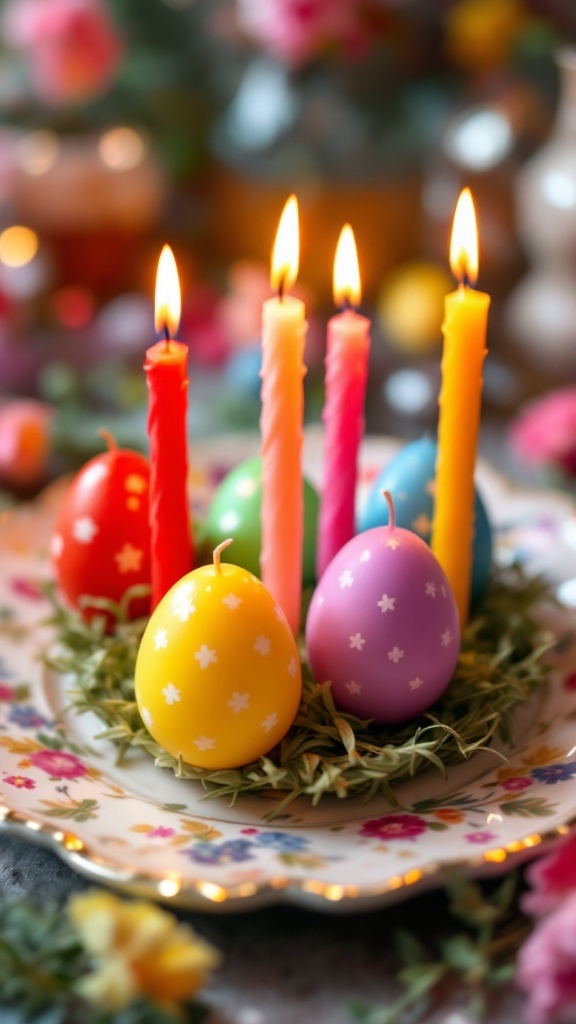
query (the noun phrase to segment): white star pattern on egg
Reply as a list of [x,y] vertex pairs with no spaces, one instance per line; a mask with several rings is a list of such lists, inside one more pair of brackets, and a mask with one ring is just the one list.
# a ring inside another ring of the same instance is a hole
[[289,675],[293,678],[296,676],[297,668],[296,660],[293,656],[288,663],[288,671]]
[[259,635],[256,640],[252,648],[262,656],[265,656],[269,654],[271,649],[271,643],[270,639],[263,635]]
[[371,557],[371,553],[369,549],[365,549],[362,553],[360,557],[360,561],[363,563],[370,561]]
[[390,538],[385,542],[385,547],[390,548],[395,551],[400,545],[400,541],[395,538]]
[[200,737],[194,740],[195,745],[198,747],[199,751],[212,750],[215,748],[215,739],[204,736],[200,736]]
[[425,585],[425,595],[436,599],[437,593],[437,589],[436,585],[432,582],[427,582]]
[[262,726],[266,732],[270,732],[273,727],[278,724],[278,716],[274,711],[262,722]]
[[417,677],[409,681],[409,685],[412,690],[415,690],[422,686],[424,681],[419,677]]
[[171,705],[175,703],[180,701],[180,690],[175,687],[173,683],[169,682],[166,687],[162,691],[167,705]]
[[354,581],[351,571],[347,569],[343,573],[339,578],[340,589],[343,589],[349,587],[351,587]]
[[147,708],[143,708],[142,711],[141,716],[144,723],[149,730],[153,724],[153,720],[152,716],[150,712]]
[[51,553],[54,558],[60,558],[63,552],[64,544],[63,537],[59,534],[55,534],[52,538],[50,547],[51,549]]
[[168,638],[168,634],[167,629],[159,628],[156,632],[154,636],[154,645],[156,651],[167,648]]
[[99,528],[91,517],[86,516],[76,519],[73,524],[72,533],[74,539],[83,544],[91,544],[95,536],[99,533]]
[[381,610],[383,614],[389,611],[395,611],[395,597],[390,598],[387,594],[383,594],[381,600],[377,602],[378,606]]
[[453,638],[450,629],[447,628],[441,637],[441,641],[443,646],[447,647],[451,642]]
[[350,636],[350,648],[362,651],[364,645],[366,641],[365,640],[361,633],[357,632],[356,634]]
[[362,688],[360,684],[353,680],[352,680],[345,684],[346,688],[351,695],[357,695],[361,693]]
[[142,561],[144,554],[143,550],[135,548],[132,544],[126,542],[121,550],[114,555],[114,560],[116,561],[119,574],[125,574],[131,572],[137,572],[140,570]]
[[400,649],[396,646],[394,646],[393,649],[388,652],[388,659],[396,664],[404,657],[404,651]]
[[231,593],[222,599],[222,603],[226,606],[231,610],[236,610],[242,602],[241,598],[238,597],[232,593]]
[[190,616],[195,613],[196,609],[190,597],[182,588],[173,599],[172,611],[174,616],[179,619],[181,623],[187,622]]
[[227,703],[235,715],[245,710],[248,710],[250,697],[248,693],[240,694],[234,691],[232,698]]
[[199,651],[194,654],[195,659],[198,660],[201,669],[207,669],[210,664],[215,664],[217,661],[217,654],[216,650],[208,648],[208,645],[202,645]]

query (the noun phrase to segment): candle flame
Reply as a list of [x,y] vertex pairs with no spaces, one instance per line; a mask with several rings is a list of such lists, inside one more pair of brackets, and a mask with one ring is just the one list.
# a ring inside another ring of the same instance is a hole
[[337,245],[334,263],[333,286],[333,294],[336,305],[340,307],[348,304],[355,307],[360,305],[361,299],[361,284],[357,252],[354,235],[350,224],[345,224],[341,231]]
[[450,264],[452,272],[461,284],[475,284],[478,276],[478,237],[475,211],[472,196],[469,188],[464,188],[460,194],[455,213],[450,248]]
[[176,264],[172,250],[168,245],[164,245],[159,259],[156,282],[155,301],[155,326],[158,334],[167,334],[170,339],[176,337],[180,321],[181,311],[181,300],[179,280]]
[[292,194],[287,201],[281,216],[272,254],[271,275],[271,286],[281,294],[295,283],[297,277],[299,264],[299,233],[298,206],[296,196]]

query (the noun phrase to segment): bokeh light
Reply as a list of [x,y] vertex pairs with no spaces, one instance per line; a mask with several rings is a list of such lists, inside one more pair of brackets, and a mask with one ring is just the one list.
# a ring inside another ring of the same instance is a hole
[[25,135],[18,144],[17,154],[19,165],[24,172],[32,176],[41,176],[51,170],[58,160],[60,148],[60,142],[55,132],[47,130],[38,130]]
[[144,137],[132,128],[128,127],[115,127],[103,134],[99,141],[98,148],[100,157],[104,164],[112,170],[123,171],[132,170],[142,162],[148,150],[148,144]]
[[39,243],[38,237],[32,229],[19,225],[13,225],[0,232],[0,260],[5,266],[13,268],[21,267],[32,261],[38,251]]
[[84,327],[93,319],[95,312],[95,298],[88,289],[78,286],[68,286],[58,289],[51,298],[51,306],[54,317],[62,326],[72,329],[78,329]]

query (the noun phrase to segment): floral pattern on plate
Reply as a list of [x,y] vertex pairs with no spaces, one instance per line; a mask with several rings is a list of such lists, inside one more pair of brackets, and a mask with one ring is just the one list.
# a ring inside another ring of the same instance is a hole
[[[495,754],[479,754],[466,764],[450,769],[445,779],[432,770],[397,788],[397,808],[378,798],[367,805],[327,797],[316,809],[303,800],[270,822],[273,799],[243,798],[232,808],[221,798],[208,802],[201,787],[154,768],[147,755],[131,755],[121,767],[116,764],[116,750],[96,738],[101,725],[90,715],[78,717],[67,710],[66,685],[46,672],[38,655],[53,638],[44,622],[48,610],[41,583],[49,577],[48,540],[61,491],[56,486],[35,505],[5,516],[0,539],[0,817],[6,828],[51,838],[55,848],[79,870],[96,879],[203,909],[232,909],[240,903],[296,902],[327,910],[342,908],[352,900],[358,909],[401,897],[412,885],[434,885],[452,864],[478,871],[495,870],[563,830],[576,815],[576,747],[574,741],[576,657],[573,616],[549,608],[545,625],[562,637],[551,685],[542,701],[515,716],[515,744],[504,762]],[[517,492],[486,468],[478,481],[497,525],[498,554],[504,560],[519,554],[533,572],[547,567],[552,583],[561,587],[576,574],[576,552],[565,524],[575,521],[574,505],[563,494]],[[226,462],[231,466],[254,452],[256,443],[235,439],[205,445],[195,470],[196,498],[205,503]],[[374,439],[365,444],[362,479],[365,488],[393,450],[392,443]],[[311,431],[306,446],[307,474],[317,480],[321,463],[321,436]]]

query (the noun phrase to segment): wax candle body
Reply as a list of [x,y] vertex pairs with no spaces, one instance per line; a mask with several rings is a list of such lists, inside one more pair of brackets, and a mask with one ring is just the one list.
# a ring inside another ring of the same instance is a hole
[[150,440],[150,502],[152,609],[154,609],[170,587],[193,568],[193,549],[187,495],[187,435],[186,424],[187,402],[187,369],[188,347],[180,341],[161,341],[147,350],[145,365],[149,395],[148,432]]
[[480,416],[483,362],[486,354],[486,330],[490,296],[463,286],[446,297],[443,331],[444,337],[436,477],[435,502],[432,548],[447,576],[456,599],[461,625],[466,623],[469,615],[474,521],[474,473]]
[[306,328],[304,303],[290,296],[267,300],[263,307],[262,413],[261,418],[262,466],[262,534],[261,567],[262,580],[282,609],[292,630],[295,634],[299,628],[302,582],[303,506],[302,456],[303,388],[304,365],[303,356]]
[[358,450],[364,430],[364,408],[370,339],[369,334],[370,321],[352,310],[348,310],[331,318],[328,324],[326,366],[326,394],[323,416],[325,432],[324,473],[317,550],[317,577],[321,577],[331,560],[355,533],[355,502]]

